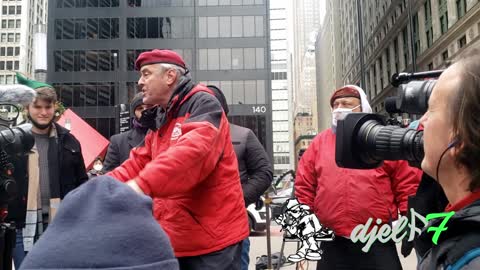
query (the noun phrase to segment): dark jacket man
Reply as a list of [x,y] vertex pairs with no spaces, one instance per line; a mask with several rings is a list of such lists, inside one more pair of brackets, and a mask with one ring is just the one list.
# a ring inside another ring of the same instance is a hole
[[110,139],[110,143],[105,158],[103,165],[103,171],[106,172],[110,171],[122,164],[126,160],[129,158],[130,153],[131,149],[141,144],[143,141],[147,132],[148,128],[143,126],[140,122],[141,113],[144,109],[144,105],[142,101],[143,97],[142,93],[138,93],[134,98],[131,103],[130,110],[134,117],[132,120],[133,124],[131,129],[125,133],[117,134],[113,135]]
[[230,124],[230,131],[235,152],[237,156],[240,176],[245,203],[246,206],[256,202],[260,197],[268,188],[272,181],[273,176],[272,167],[265,150],[255,135],[252,130],[234,124]]
[[[50,143],[49,152],[49,159],[59,161],[49,163],[49,170],[51,178],[50,186],[52,197],[57,196],[63,199],[65,195],[86,181],[88,178],[86,171],[79,141],[70,133],[70,131],[55,123],[54,124],[58,134],[58,142],[57,147]],[[23,228],[25,223],[26,208],[28,185],[28,160],[27,156],[23,156],[14,158],[14,167],[15,165],[14,178],[16,180],[18,191],[18,195],[9,205],[9,213],[7,220],[16,222],[18,228]]]
[[[245,203],[246,206],[256,202],[260,197],[268,188],[272,181],[273,177],[273,172],[272,165],[264,148],[252,130],[230,123],[230,133],[235,152],[237,157],[240,176]],[[223,93],[218,87],[209,84],[208,88],[213,91],[214,94],[220,103],[226,115],[228,115],[229,111],[228,105],[225,97]]]

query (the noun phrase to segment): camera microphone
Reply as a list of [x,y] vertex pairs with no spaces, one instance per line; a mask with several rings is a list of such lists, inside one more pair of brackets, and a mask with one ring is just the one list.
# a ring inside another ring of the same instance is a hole
[[14,84],[12,85],[0,85],[0,103],[7,104],[7,103],[12,104],[16,104],[27,105],[33,101],[36,95],[36,91],[27,86],[18,84]]

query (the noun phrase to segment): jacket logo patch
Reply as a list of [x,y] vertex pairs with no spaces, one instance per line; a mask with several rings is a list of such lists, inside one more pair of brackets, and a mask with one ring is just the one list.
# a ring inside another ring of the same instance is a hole
[[181,125],[180,123],[176,123],[171,136],[171,140],[177,140],[182,134]]

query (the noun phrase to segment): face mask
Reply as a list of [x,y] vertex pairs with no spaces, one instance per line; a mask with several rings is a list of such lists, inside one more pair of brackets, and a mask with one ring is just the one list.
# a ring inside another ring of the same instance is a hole
[[99,171],[101,171],[103,168],[104,167],[100,164],[95,165],[93,166],[94,170]]
[[336,129],[338,120],[343,120],[346,116],[346,115],[350,113],[357,108],[361,106],[359,105],[353,108],[338,108],[332,111],[332,128],[335,132]]

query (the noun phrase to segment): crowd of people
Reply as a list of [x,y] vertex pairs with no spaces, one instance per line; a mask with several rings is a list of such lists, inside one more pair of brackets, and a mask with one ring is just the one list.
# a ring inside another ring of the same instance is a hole
[[[93,168],[87,174],[79,141],[66,129],[54,122],[57,96],[53,87],[18,75],[18,82],[36,90],[37,97],[25,110],[31,123],[35,144],[29,156],[15,157],[15,177],[19,187],[17,196],[10,202],[7,221],[15,221],[17,237],[13,256],[16,269],[180,269],[184,270],[223,269],[249,269],[249,230],[246,207],[258,200],[271,184],[273,176],[272,164],[264,148],[251,130],[229,123],[227,116],[230,109],[220,88],[194,83],[183,58],[172,50],[154,50],[141,53],[134,64],[140,75],[137,86],[141,90],[131,102],[132,128],[128,132],[112,136],[105,159],[97,158]],[[432,244],[428,226],[437,226],[443,220],[433,219],[412,244],[419,259],[418,269],[480,269],[480,145],[480,122],[476,117],[480,112],[480,50],[473,49],[460,56],[458,61],[443,72],[430,95],[428,112],[419,120],[424,132],[425,156],[419,169],[410,167],[407,161],[385,161],[380,168],[365,170],[339,168],[335,162],[336,129],[338,122],[350,113],[372,111],[365,93],[359,86],[345,85],[332,94],[329,104],[332,110],[332,127],[318,134],[303,155],[298,165],[295,183],[295,195],[299,202],[311,209],[321,223],[333,231],[336,239],[322,244],[323,252],[316,269],[402,269],[394,241],[373,244],[368,253],[363,252],[361,243],[353,243],[349,237],[354,228],[372,218],[379,224],[390,224],[409,211],[411,197],[422,204],[423,210],[456,211],[436,244]]]

